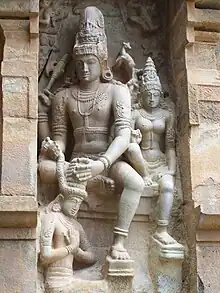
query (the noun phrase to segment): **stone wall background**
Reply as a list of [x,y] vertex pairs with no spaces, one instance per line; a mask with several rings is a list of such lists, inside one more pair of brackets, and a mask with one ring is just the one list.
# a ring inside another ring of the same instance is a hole
[[[185,272],[183,279],[183,292],[219,292],[220,288],[218,277],[219,241],[219,154],[219,82],[219,20],[220,14],[218,1],[170,1],[171,6],[176,7],[171,13],[170,21],[171,25],[171,53],[173,68],[173,74],[178,98],[177,102],[178,130],[179,135],[178,142],[181,175],[184,199],[184,221],[186,229],[186,238],[188,246],[187,258],[184,266]],[[172,46],[172,42],[178,43],[179,52]]]
[[[170,0],[168,7],[160,1],[157,2],[162,22],[159,30],[149,32],[145,22],[137,22],[132,4],[126,6],[129,12],[127,16],[124,2],[117,6],[116,2],[100,1],[56,1],[56,7],[48,10],[53,22],[52,28],[41,29],[39,69],[38,65],[38,0],[1,0],[0,5],[0,55],[3,55],[1,66],[1,113],[0,117],[1,137],[1,190],[0,213],[0,262],[3,267],[0,278],[2,289],[1,293],[12,292],[36,292],[37,269],[36,238],[37,206],[36,202],[37,138],[37,74],[40,78],[39,89],[43,89],[48,80],[47,72],[42,70],[47,68],[48,73],[53,67],[53,62],[62,57],[66,52],[71,53],[79,10],[90,4],[96,5],[104,12],[109,42],[110,60],[114,61],[120,49],[121,41],[130,41],[133,48],[131,54],[136,61],[138,67],[142,67],[147,55],[152,55],[155,60],[164,88],[169,91],[176,106],[177,124],[177,148],[180,171],[178,186],[182,185],[184,210],[185,235],[182,228],[183,223],[181,213],[182,209],[181,192],[174,208],[171,227],[178,239],[186,239],[188,249],[183,279],[183,293],[198,292],[212,293],[220,291],[218,272],[219,262],[219,228],[220,224],[219,197],[220,172],[219,155],[219,88],[220,52],[219,47],[220,19],[218,2],[205,0],[191,1]],[[148,7],[147,11],[141,8],[139,18],[147,19],[148,12],[152,13],[153,2],[140,1],[140,7]],[[133,224],[134,236],[138,225],[144,226],[145,232],[149,233],[148,219],[140,224],[140,218]],[[147,241],[144,233],[141,238],[143,247],[147,252]],[[163,17],[165,11],[169,11],[169,21]],[[65,81],[61,79],[54,88],[58,87]],[[132,249],[136,244],[131,241],[128,245]],[[46,64],[48,56],[51,56],[50,62]],[[71,72],[67,70],[67,75],[71,77]],[[147,254],[143,262],[147,262]],[[74,8],[70,13],[70,6]],[[153,27],[157,24],[156,19]],[[57,32],[58,38],[54,37]]]
[[16,292],[23,293],[36,291],[36,268],[37,264],[36,243],[37,205],[36,197],[37,183],[37,116],[38,82],[37,78],[38,66],[38,1],[33,0],[29,1],[18,1],[8,0],[0,2],[0,55],[1,65],[0,94],[1,100],[0,104],[1,108],[0,120],[1,134],[0,144],[1,150],[1,185],[0,208],[0,254],[1,274],[0,278],[1,288],[1,293]]
[[[53,92],[64,83],[66,78],[72,78],[73,72],[71,58],[71,54],[76,32],[78,27],[79,15],[82,10],[89,5],[97,6],[104,13],[106,33],[108,39],[109,57],[109,62],[112,67],[121,48],[122,42],[130,42],[132,48],[129,52],[134,59],[138,68],[143,68],[148,56],[151,56],[155,62],[164,90],[175,103],[177,102],[174,81],[173,83],[170,67],[171,65],[169,53],[168,31],[168,2],[164,1],[153,1],[149,0],[137,1],[108,1],[104,0],[82,1],[68,1],[60,0],[52,3],[48,8],[47,12],[50,17],[50,21],[49,25],[40,25],[39,70],[39,92],[41,92],[48,83],[50,71],[54,69],[54,64],[61,59],[64,55],[68,53],[70,57],[64,76],[58,80],[52,88]],[[99,262],[92,268],[76,272],[76,276],[85,279],[98,279],[102,278],[100,271],[101,265],[105,262],[105,258],[109,245],[112,241],[112,236],[111,232],[114,224],[116,204],[106,197],[101,202],[95,203],[90,200],[89,207],[83,207],[79,216],[79,220],[82,224],[99,258]],[[142,202],[132,225],[131,232],[128,242],[128,249],[136,263],[136,269],[137,273],[134,280],[134,292],[152,292],[152,284],[149,278],[148,261],[149,240],[155,228],[156,199],[149,195],[149,198],[143,198]],[[170,226],[170,232],[179,242],[184,243],[182,203],[181,177],[178,169],[176,180],[176,191]],[[40,18],[43,14],[45,5],[41,7]],[[176,48],[176,42],[172,46]]]

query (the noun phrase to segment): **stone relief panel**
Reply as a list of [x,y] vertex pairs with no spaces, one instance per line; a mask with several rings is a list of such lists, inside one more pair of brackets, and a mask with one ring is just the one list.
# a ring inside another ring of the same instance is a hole
[[[72,292],[78,279],[89,280],[99,280],[106,276],[126,276],[132,278],[137,270],[133,286],[135,293],[141,288],[153,292],[148,266],[143,259],[148,257],[149,239],[153,225],[148,222],[155,213],[154,197],[158,202],[157,227],[152,240],[159,244],[158,255],[165,258],[183,258],[183,247],[168,233],[168,226],[175,193],[176,158],[175,147],[175,114],[174,105],[169,94],[169,79],[167,75],[165,19],[160,19],[161,3],[153,1],[121,1],[119,5],[114,1],[46,1],[41,1],[40,28],[39,85],[39,160],[38,164],[39,182],[38,194],[40,209],[41,226],[39,255],[40,265],[44,267],[45,292]],[[144,227],[137,222],[145,222],[146,228],[141,230],[141,237],[148,242],[139,250],[135,241],[137,231],[130,235],[134,227]],[[73,275],[73,269],[75,260],[89,266],[95,263],[97,257],[98,262],[93,266],[85,270],[80,270]],[[142,286],[140,280],[141,274],[146,281]],[[75,219],[79,210],[79,222]],[[103,239],[94,239],[102,234]],[[100,223],[103,230],[98,232]],[[92,250],[87,237],[93,245]],[[88,287],[95,285],[91,281]],[[61,264],[65,269],[60,269]]]

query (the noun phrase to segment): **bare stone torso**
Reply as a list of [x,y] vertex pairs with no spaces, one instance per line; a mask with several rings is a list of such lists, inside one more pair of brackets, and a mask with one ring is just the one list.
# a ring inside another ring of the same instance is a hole
[[[53,236],[53,241],[52,245],[53,249],[56,249],[64,247],[67,245],[66,237],[68,237],[69,231],[71,228],[72,233],[78,235],[77,239],[78,237],[79,239],[79,230],[78,232],[77,226],[71,225],[71,227],[68,227],[62,223],[66,223],[65,217],[63,214],[59,213],[55,213],[54,215],[55,219],[54,231]],[[73,255],[69,253],[69,255],[62,259],[58,261],[56,261],[50,264],[49,267],[53,267],[54,268],[59,267],[63,267],[71,270],[72,272],[72,267],[74,259]]]
[[[75,87],[70,88],[67,92],[68,99],[67,100],[67,109],[68,115],[71,121],[73,132],[74,141],[75,141],[73,152],[79,153],[78,152],[87,154],[88,153],[97,154],[106,151],[109,145],[109,135],[111,127],[113,114],[112,111],[112,107],[111,84],[101,84],[95,98],[88,95],[88,102],[79,101],[79,95],[80,91]],[[84,114],[87,113],[88,115]]]
[[159,159],[163,156],[163,154],[160,148],[160,140],[164,140],[165,136],[166,124],[166,120],[168,116],[168,112],[164,110],[163,110],[157,115],[153,118],[149,117],[147,113],[143,108],[139,110],[136,110],[136,119],[135,128],[140,129],[140,130],[142,134],[142,138],[141,145],[142,153],[146,161],[151,162],[153,162]]

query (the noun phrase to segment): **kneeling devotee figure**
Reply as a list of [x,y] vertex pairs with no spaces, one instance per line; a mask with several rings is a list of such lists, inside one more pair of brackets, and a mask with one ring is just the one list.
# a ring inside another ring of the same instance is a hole
[[56,143],[47,138],[43,143],[42,152],[44,151],[52,153],[57,162],[57,171],[60,193],[48,206],[44,208],[41,214],[41,225],[40,248],[40,262],[45,268],[45,293],[56,293],[60,292],[67,293],[71,293],[76,285],[76,279],[74,279],[73,270],[73,265],[75,260],[88,265],[94,264],[96,260],[94,255],[90,248],[90,244],[87,238],[83,228],[76,218],[80,205],[87,195],[86,188],[86,182],[83,184],[71,175],[72,169],[78,166],[77,162],[70,163],[65,174],[65,170],[64,166],[65,162],[63,154]]
[[[108,66],[108,62],[107,39],[105,33],[103,14],[95,7],[87,7],[83,12],[81,18],[79,31],[76,36],[76,41],[73,51],[73,55],[78,83],[60,91],[52,98],[52,138],[59,146],[64,153],[69,139],[67,130],[69,121],[72,128],[72,134],[74,142],[71,160],[77,160],[78,166],[73,169],[73,173],[81,182],[86,181],[100,174],[110,177],[114,181],[116,185],[121,187],[122,192],[118,208],[118,217],[116,226],[113,231],[114,235],[113,244],[110,251],[110,256],[115,259],[130,259],[129,255],[124,246],[124,241],[128,235],[129,228],[138,206],[141,195],[145,185],[142,178],[131,165],[126,162],[121,160],[121,156],[129,147],[131,136],[131,99],[129,91],[127,87],[112,83],[112,74]],[[56,179],[56,163],[51,160],[43,159],[39,161],[39,171],[42,182],[51,182]],[[45,121],[39,114],[39,127],[43,129]],[[112,125],[114,125],[114,138],[110,143],[110,134]],[[89,158],[86,162],[85,158]]]

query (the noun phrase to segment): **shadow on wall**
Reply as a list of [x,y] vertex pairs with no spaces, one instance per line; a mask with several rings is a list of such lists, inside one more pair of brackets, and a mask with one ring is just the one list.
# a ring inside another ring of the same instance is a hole
[[214,9],[219,10],[220,8],[220,1],[218,0],[197,0],[195,6],[197,7],[195,8],[204,9]]
[[1,186],[2,168],[2,151],[3,133],[3,100],[2,83],[2,79],[1,70],[3,58],[4,48],[5,42],[5,38],[3,30],[1,26],[0,27],[0,189],[1,191]]

